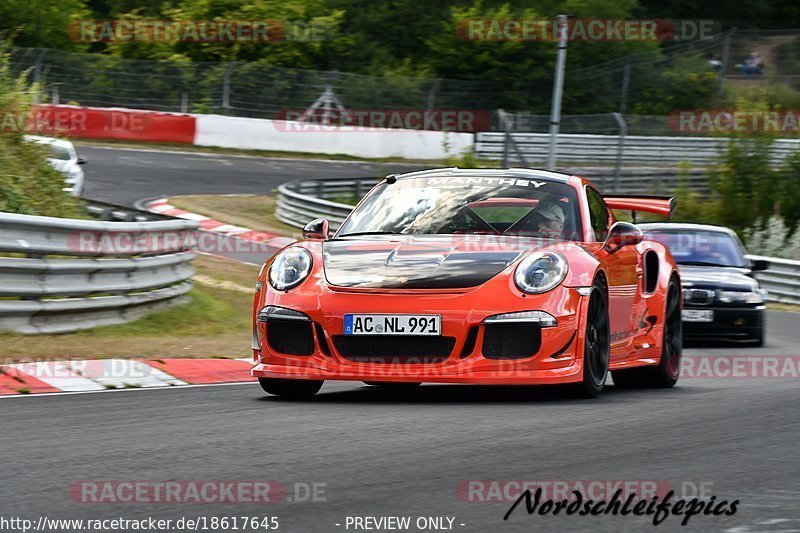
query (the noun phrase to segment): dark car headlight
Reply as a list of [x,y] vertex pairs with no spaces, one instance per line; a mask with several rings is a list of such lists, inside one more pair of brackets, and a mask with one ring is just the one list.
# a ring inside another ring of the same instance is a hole
[[269,271],[269,277],[270,285],[277,290],[287,290],[297,286],[305,280],[310,273],[312,265],[312,256],[307,250],[299,246],[295,246],[287,249],[277,255],[271,264]]
[[764,302],[764,297],[763,292],[757,289],[750,291],[727,291],[723,290],[718,293],[718,299],[721,303],[742,304],[760,304]]
[[543,293],[553,289],[562,282],[566,275],[568,268],[566,259],[560,253],[549,251],[544,252],[534,252],[523,259],[518,265],[514,274],[514,280],[518,288],[525,293],[534,294]]

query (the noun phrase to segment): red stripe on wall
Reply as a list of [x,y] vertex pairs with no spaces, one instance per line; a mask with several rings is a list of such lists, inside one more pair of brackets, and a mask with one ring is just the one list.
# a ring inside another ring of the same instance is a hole
[[191,115],[106,108],[94,108],[70,106],[40,105],[35,110],[30,126],[38,134],[103,139],[180,143],[193,144],[196,128],[196,118]]

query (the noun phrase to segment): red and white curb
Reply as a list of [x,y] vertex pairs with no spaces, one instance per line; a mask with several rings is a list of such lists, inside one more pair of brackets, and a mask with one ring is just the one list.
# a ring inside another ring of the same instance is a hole
[[144,205],[145,210],[155,213],[198,222],[201,230],[207,231],[254,242],[263,243],[279,249],[295,241],[294,239],[271,233],[253,230],[249,228],[228,224],[202,215],[177,208],[170,204],[166,197],[148,202]]
[[151,360],[125,359],[70,360],[17,363],[0,366],[0,396],[69,392],[96,392],[108,390],[150,388],[249,382],[255,380],[250,374],[253,363],[251,358],[239,359],[157,359]]

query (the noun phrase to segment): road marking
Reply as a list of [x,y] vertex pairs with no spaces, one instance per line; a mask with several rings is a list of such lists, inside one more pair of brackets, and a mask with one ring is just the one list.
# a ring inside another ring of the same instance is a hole
[[[199,384],[179,385],[168,387],[135,388],[113,389],[109,389],[86,391],[63,392],[28,394],[4,395],[0,395],[0,400],[16,398],[28,398],[52,396],[88,394],[99,394],[129,392],[154,391],[174,390],[205,387],[215,387],[237,385],[246,385],[253,387],[256,381],[249,381],[247,382],[219,383],[209,384]],[[256,387],[256,391],[261,390]]]
[[350,160],[303,158],[279,157],[238,154],[199,152],[192,151],[147,149],[115,147],[91,145],[79,145],[80,148],[84,148],[104,150],[138,152],[160,154],[170,154],[200,156],[215,158],[219,158],[221,156],[228,157],[252,159],[266,159],[278,161],[296,162],[297,161],[341,164],[350,165],[363,165],[363,168],[368,168],[367,165],[383,166],[390,165],[404,166],[418,168],[421,163],[409,162],[388,163],[379,161]]

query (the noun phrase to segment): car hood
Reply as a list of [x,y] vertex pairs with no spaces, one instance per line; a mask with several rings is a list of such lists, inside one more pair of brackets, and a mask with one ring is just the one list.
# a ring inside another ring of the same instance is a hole
[[331,240],[323,243],[323,260],[326,279],[330,285],[351,288],[418,289],[450,289],[475,287],[487,281],[499,273],[524,253],[536,247],[535,240],[509,238],[509,242],[475,236],[449,236],[374,236]]
[[691,287],[728,290],[751,290],[757,287],[757,281],[748,275],[749,269],[730,267],[711,267],[682,265],[678,264],[679,270],[681,276],[682,284],[686,289]]

